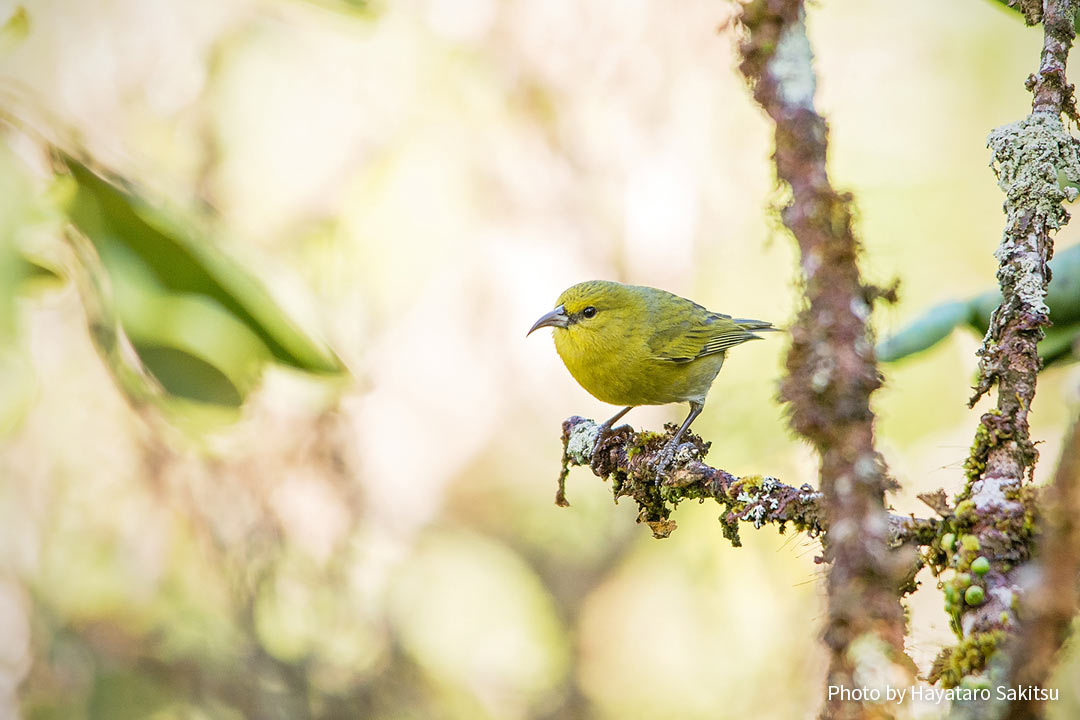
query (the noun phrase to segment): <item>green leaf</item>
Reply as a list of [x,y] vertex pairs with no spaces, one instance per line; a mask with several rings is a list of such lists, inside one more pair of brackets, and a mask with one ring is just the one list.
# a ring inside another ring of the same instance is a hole
[[[956,325],[966,325],[981,335],[987,331],[991,314],[1000,305],[1002,298],[999,290],[990,290],[967,300],[947,302],[932,308],[894,335],[878,345],[878,357],[883,362],[892,362],[925,350],[946,337]],[[1050,261],[1052,275],[1046,298],[1052,324],[1045,332],[1046,338],[1040,343],[1039,350],[1045,366],[1073,358],[1073,348],[1080,333],[1080,244],[1061,251]]]
[[255,386],[267,361],[276,361],[307,372],[323,375],[343,375],[346,369],[330,349],[300,328],[277,304],[259,280],[192,227],[158,209],[118,181],[106,179],[71,156],[61,156],[76,185],[67,202],[68,217],[81,234],[90,240],[107,274],[117,318],[143,364],[170,394],[199,402],[238,406]]
[[1057,252],[1049,264],[1052,272],[1052,276],[1047,295],[1046,302],[1050,309],[1050,320],[1057,326],[1080,322],[1080,244]]
[[968,307],[966,303],[957,301],[941,304],[931,309],[893,336],[879,344],[877,350],[878,359],[883,362],[891,362],[922,351],[932,346],[949,335],[955,326],[966,321],[968,314]]

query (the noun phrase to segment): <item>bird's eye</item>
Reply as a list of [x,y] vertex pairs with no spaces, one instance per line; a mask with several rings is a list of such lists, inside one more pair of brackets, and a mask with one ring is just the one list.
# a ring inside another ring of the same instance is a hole
[[594,317],[597,313],[596,308],[592,306],[588,306],[582,311],[582,315],[586,318],[590,318]]

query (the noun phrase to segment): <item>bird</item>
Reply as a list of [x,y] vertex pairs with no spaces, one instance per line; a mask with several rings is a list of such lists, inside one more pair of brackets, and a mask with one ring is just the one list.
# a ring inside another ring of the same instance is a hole
[[691,410],[662,452],[656,468],[658,475],[670,462],[681,438],[703,409],[707,394],[724,361],[727,350],[745,342],[761,338],[756,332],[778,330],[771,322],[737,318],[708,310],[695,302],[661,289],[602,280],[591,280],[572,285],[559,296],[554,309],[540,317],[526,334],[551,326],[557,352],[572,376],[587,392],[603,402],[624,407],[600,426],[593,454],[594,466],[601,439],[610,432],[614,424],[636,406],[688,402]]

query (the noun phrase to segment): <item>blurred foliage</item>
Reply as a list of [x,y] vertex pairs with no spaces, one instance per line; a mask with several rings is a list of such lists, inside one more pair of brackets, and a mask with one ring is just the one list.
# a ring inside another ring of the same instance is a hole
[[170,394],[200,402],[237,407],[257,383],[264,365],[272,359],[303,371],[331,375],[343,373],[345,368],[331,350],[308,334],[287,316],[254,276],[192,229],[191,224],[165,215],[130,190],[121,188],[66,154],[62,163],[71,172],[76,188],[66,208],[72,224],[92,242],[108,274],[117,317],[144,365]]
[[[988,328],[990,316],[1000,304],[1002,298],[999,290],[995,288],[963,301],[950,301],[935,306],[878,345],[877,351],[879,359],[884,362],[894,362],[928,349],[947,337],[956,326],[965,325],[983,336]],[[1045,330],[1045,337],[1038,347],[1045,367],[1076,359],[1077,341],[1080,336],[1080,245],[1057,251],[1050,263],[1052,277],[1046,299],[1052,325]]]
[[367,18],[373,17],[375,11],[372,7],[372,3],[367,0],[302,0],[300,1],[308,3],[341,13]]
[[[16,363],[15,301],[33,288],[58,285],[61,274],[73,276],[82,291],[91,333],[121,388],[136,402],[153,402],[175,421],[228,419],[258,385],[267,364],[273,362],[327,378],[340,378],[347,372],[335,353],[292,320],[254,275],[215,244],[194,222],[156,207],[116,179],[109,180],[69,155],[55,150],[65,174],[53,179],[47,193],[36,192],[12,155],[4,154],[0,180],[6,183],[4,225],[0,230],[0,288],[0,338],[6,364]],[[72,249],[66,273],[53,269],[39,256],[41,244],[18,239],[18,233],[45,226],[54,231],[68,221],[76,234],[68,236]],[[25,372],[0,399],[4,419],[0,426],[10,426],[18,418],[20,403],[10,394],[27,386]]]
[[0,54],[18,45],[29,33],[30,27],[29,14],[24,6],[16,5],[9,16],[3,19],[0,25]]
[[7,145],[0,142],[0,434],[10,430],[24,413],[31,398],[32,375],[22,346],[17,299],[42,289],[58,286],[59,276],[46,261],[32,252],[32,236],[49,224],[50,214],[45,203],[36,198],[32,185],[19,169],[17,160]]

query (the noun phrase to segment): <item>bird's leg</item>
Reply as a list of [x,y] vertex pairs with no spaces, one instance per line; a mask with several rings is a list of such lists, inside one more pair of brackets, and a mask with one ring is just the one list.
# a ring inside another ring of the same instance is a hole
[[606,434],[611,430],[615,423],[631,410],[635,406],[627,406],[621,410],[603,424],[600,428],[600,435]]
[[703,409],[703,403],[690,401],[690,411],[687,417],[672,439],[664,448],[661,452],[656,469],[657,477],[661,476],[664,470],[667,466],[673,460],[675,451],[682,436],[694,420],[699,416]]
[[593,451],[591,457],[591,465],[595,471],[599,457],[599,453],[603,440],[611,431],[613,425],[635,406],[627,406],[618,412],[608,420],[599,426]]
[[675,435],[669,443],[671,447],[677,446],[682,436],[692,423],[701,413],[703,409],[703,403],[690,401],[690,412]]

